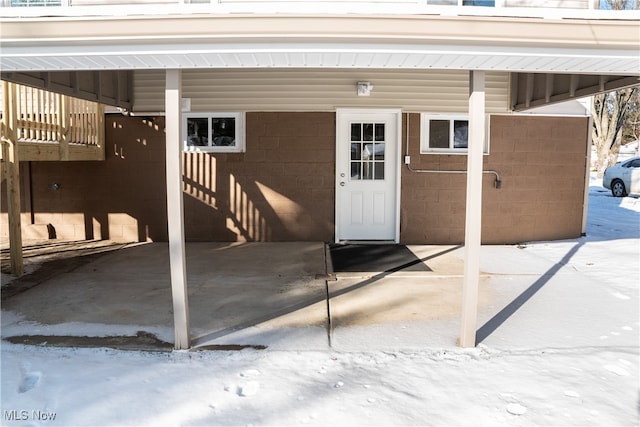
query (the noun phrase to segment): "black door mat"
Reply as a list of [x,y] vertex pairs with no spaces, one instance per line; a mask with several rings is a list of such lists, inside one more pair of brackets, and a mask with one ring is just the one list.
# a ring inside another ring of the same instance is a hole
[[390,244],[329,244],[329,250],[334,273],[347,272],[382,272],[415,271],[423,272],[428,271],[432,271],[428,266],[404,245]]

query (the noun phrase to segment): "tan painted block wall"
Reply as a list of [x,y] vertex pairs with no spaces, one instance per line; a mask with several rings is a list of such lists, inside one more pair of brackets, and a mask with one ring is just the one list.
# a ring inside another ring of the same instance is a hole
[[[51,234],[46,225],[51,223],[57,239],[76,240],[99,238],[125,241],[166,240],[166,208],[164,162],[164,135],[162,118],[156,124],[144,119],[119,116],[108,116],[106,124],[106,161],[24,162],[21,167],[22,212],[23,236],[27,238],[46,238]],[[4,206],[1,233],[6,234],[6,216]],[[52,188],[53,182],[60,187],[56,190]]]
[[246,119],[247,153],[221,154],[184,154],[186,236],[192,240],[237,240],[260,241],[330,240],[333,235],[334,198],[333,189],[335,150],[335,113],[248,113]]
[[[536,240],[575,238],[581,234],[586,165],[588,121],[586,117],[573,118],[514,115],[493,115],[490,120],[490,154],[484,156],[484,170],[492,169],[498,172],[502,181],[501,189],[493,188],[494,176],[486,173],[483,178],[482,240],[486,244],[505,244]],[[458,244],[464,242],[464,231],[466,196],[466,175],[411,173],[403,166],[402,178],[401,240],[406,243]],[[419,114],[411,114],[409,120],[409,145],[413,169],[466,170],[466,156],[420,154],[419,144],[420,118]]]
[[[321,241],[330,240],[333,235],[334,202],[333,183],[335,155],[335,113],[247,113],[246,123],[247,152],[234,154],[183,154],[185,176],[185,234],[189,241],[288,241],[302,240]],[[148,118],[111,115],[106,119],[106,162],[31,162],[31,184],[28,184],[28,169],[23,174],[23,186],[30,187],[34,214],[34,225],[29,212],[22,217],[25,238],[48,238],[47,224],[53,224],[58,239],[79,240],[87,238],[101,238],[119,241],[163,241],[167,239],[164,117]],[[3,208],[0,232],[5,237],[8,233],[6,207]],[[27,197],[22,204],[23,213],[30,211]],[[59,190],[50,189],[53,182],[59,183]]]
[[[187,239],[193,241],[275,241],[300,240],[331,241],[334,237],[335,114],[327,112],[303,113],[246,113],[247,152],[230,154],[183,154],[185,193],[185,230]],[[167,240],[165,180],[164,118],[127,117],[114,115],[106,119],[106,162],[34,162],[22,164],[22,219],[25,238],[44,238],[48,236],[47,224],[52,224],[58,239],[75,240],[99,238],[121,241]],[[491,154],[484,158],[485,168],[498,170],[503,182],[501,190],[493,189],[493,175],[486,175],[483,180],[483,243],[504,243],[577,237],[581,230],[586,148],[587,119],[504,115],[491,117]],[[405,243],[457,244],[464,242],[465,197],[466,175],[414,174],[402,166],[401,242]],[[411,114],[409,144],[413,169],[466,169],[466,156],[419,154],[419,114]],[[6,207],[3,203],[0,227],[2,237],[7,237]],[[54,182],[60,186],[56,191],[50,187]]]

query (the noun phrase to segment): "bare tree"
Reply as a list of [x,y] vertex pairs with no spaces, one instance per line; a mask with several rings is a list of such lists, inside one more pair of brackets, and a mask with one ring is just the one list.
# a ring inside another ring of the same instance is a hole
[[[597,95],[593,97],[592,114],[594,124],[592,133],[593,144],[596,149],[596,169],[598,177],[602,177],[606,168],[614,164],[617,160],[621,145],[623,141],[622,130],[624,126],[638,121],[638,88],[636,87]],[[599,0],[599,9],[620,10],[638,9],[640,1],[636,0]],[[632,131],[637,134],[637,127],[631,126]]]
[[640,89],[635,92],[635,94],[629,102],[622,132],[622,144],[624,144],[640,140]]
[[621,10],[638,9],[638,0],[600,0],[599,5],[599,9]]
[[593,143],[596,149],[596,169],[598,177],[602,177],[605,169],[616,163],[622,141],[622,129],[625,122],[625,114],[629,108],[634,103],[630,102],[637,96],[638,88],[635,87],[597,95],[593,97],[592,114],[594,125],[592,132]]

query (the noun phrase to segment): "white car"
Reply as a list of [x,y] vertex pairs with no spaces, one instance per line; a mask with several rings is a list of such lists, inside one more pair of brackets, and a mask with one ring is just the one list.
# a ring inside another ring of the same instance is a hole
[[619,162],[605,170],[603,178],[603,186],[608,189],[610,189],[614,197],[624,197],[631,193],[640,194],[640,157],[634,157],[624,161]]

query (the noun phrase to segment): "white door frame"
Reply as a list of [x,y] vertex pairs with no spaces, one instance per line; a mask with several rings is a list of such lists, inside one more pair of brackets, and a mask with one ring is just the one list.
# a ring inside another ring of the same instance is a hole
[[[341,127],[347,125],[342,121],[345,114],[396,114],[396,159],[394,195],[395,199],[395,208],[394,206],[395,218],[394,235],[393,242],[399,243],[400,239],[400,200],[401,178],[402,117],[402,109],[350,108],[336,108],[336,154],[335,187],[334,191],[335,201],[335,242],[345,241],[345,239],[340,239],[340,217],[341,201],[339,195],[339,182],[338,171],[340,151],[339,150],[339,138]],[[389,242],[387,241],[373,241],[376,242]]]

